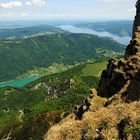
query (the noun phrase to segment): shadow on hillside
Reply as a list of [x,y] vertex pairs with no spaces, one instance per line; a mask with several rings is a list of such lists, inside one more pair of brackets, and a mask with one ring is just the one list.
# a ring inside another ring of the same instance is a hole
[[126,92],[123,94],[122,93],[122,98],[123,98],[127,101],[136,101],[140,99],[140,69],[135,76],[131,81],[128,87]]

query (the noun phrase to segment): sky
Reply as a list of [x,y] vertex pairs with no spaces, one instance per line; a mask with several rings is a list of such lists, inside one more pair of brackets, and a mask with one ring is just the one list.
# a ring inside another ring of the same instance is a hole
[[131,20],[134,18],[135,12],[135,6],[136,0],[0,0],[0,20],[25,20],[23,19],[30,20],[37,20],[58,19],[80,19],[85,20],[83,19],[96,20],[104,20],[102,19],[109,20],[114,20],[112,19],[118,20],[116,19],[123,20]]

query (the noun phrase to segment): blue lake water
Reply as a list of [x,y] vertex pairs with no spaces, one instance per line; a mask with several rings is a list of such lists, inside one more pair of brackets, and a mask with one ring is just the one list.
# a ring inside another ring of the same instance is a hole
[[105,31],[106,32],[100,32],[87,28],[76,27],[72,25],[63,25],[58,27],[60,27],[60,28],[66,31],[68,31],[72,33],[84,33],[89,34],[96,35],[100,37],[109,37],[124,45],[130,44],[129,43],[131,39],[129,36],[119,37],[121,36],[114,35],[110,33]]
[[8,86],[15,87],[22,87],[29,83],[34,81],[38,79],[38,77],[33,76],[35,77],[30,77],[18,80],[13,80],[5,82],[1,82],[0,85],[0,87],[4,87]]

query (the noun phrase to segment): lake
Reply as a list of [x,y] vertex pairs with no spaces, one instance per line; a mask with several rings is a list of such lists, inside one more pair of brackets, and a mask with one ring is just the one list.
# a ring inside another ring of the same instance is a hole
[[131,39],[129,36],[119,37],[121,36],[114,35],[110,33],[105,31],[106,32],[100,32],[87,28],[76,27],[72,25],[63,25],[58,27],[60,27],[60,28],[66,31],[68,31],[72,33],[84,33],[89,34],[96,35],[100,37],[109,37],[124,45],[128,45]]
[[15,87],[22,87],[29,83],[34,81],[38,79],[38,77],[32,76],[34,77],[30,77],[18,80],[13,80],[5,82],[1,82],[0,85],[0,87],[4,87],[8,86]]

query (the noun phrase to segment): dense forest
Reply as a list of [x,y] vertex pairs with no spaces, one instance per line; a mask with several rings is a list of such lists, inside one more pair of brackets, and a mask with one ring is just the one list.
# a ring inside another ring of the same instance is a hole
[[77,62],[84,62],[88,60],[99,60],[107,58],[114,57],[121,55],[122,55],[123,52],[125,47],[122,45],[109,38],[101,38],[93,35],[81,34],[68,34],[70,33],[62,34],[58,33],[56,34],[52,34],[40,36],[33,37],[25,39],[11,40],[6,40],[0,41],[0,67],[1,65],[0,74],[0,81],[4,81],[9,80],[15,78],[20,75],[27,72],[28,70],[32,70],[36,68],[44,67],[48,67],[54,63],[59,63],[57,64],[63,63],[64,65],[73,64]]
[[100,72],[106,67],[107,61],[99,61],[101,62],[87,63],[83,64],[72,68],[64,72],[51,75],[43,77],[29,84],[22,88],[14,88],[10,87],[0,88],[0,140],[4,136],[8,134],[12,127],[12,132],[11,137],[18,139],[23,140],[31,138],[35,140],[42,140],[42,137],[52,125],[59,122],[62,118],[66,116],[72,111],[73,111],[74,105],[78,105],[82,103],[85,98],[89,95],[89,91],[91,87],[96,87],[99,82]]

